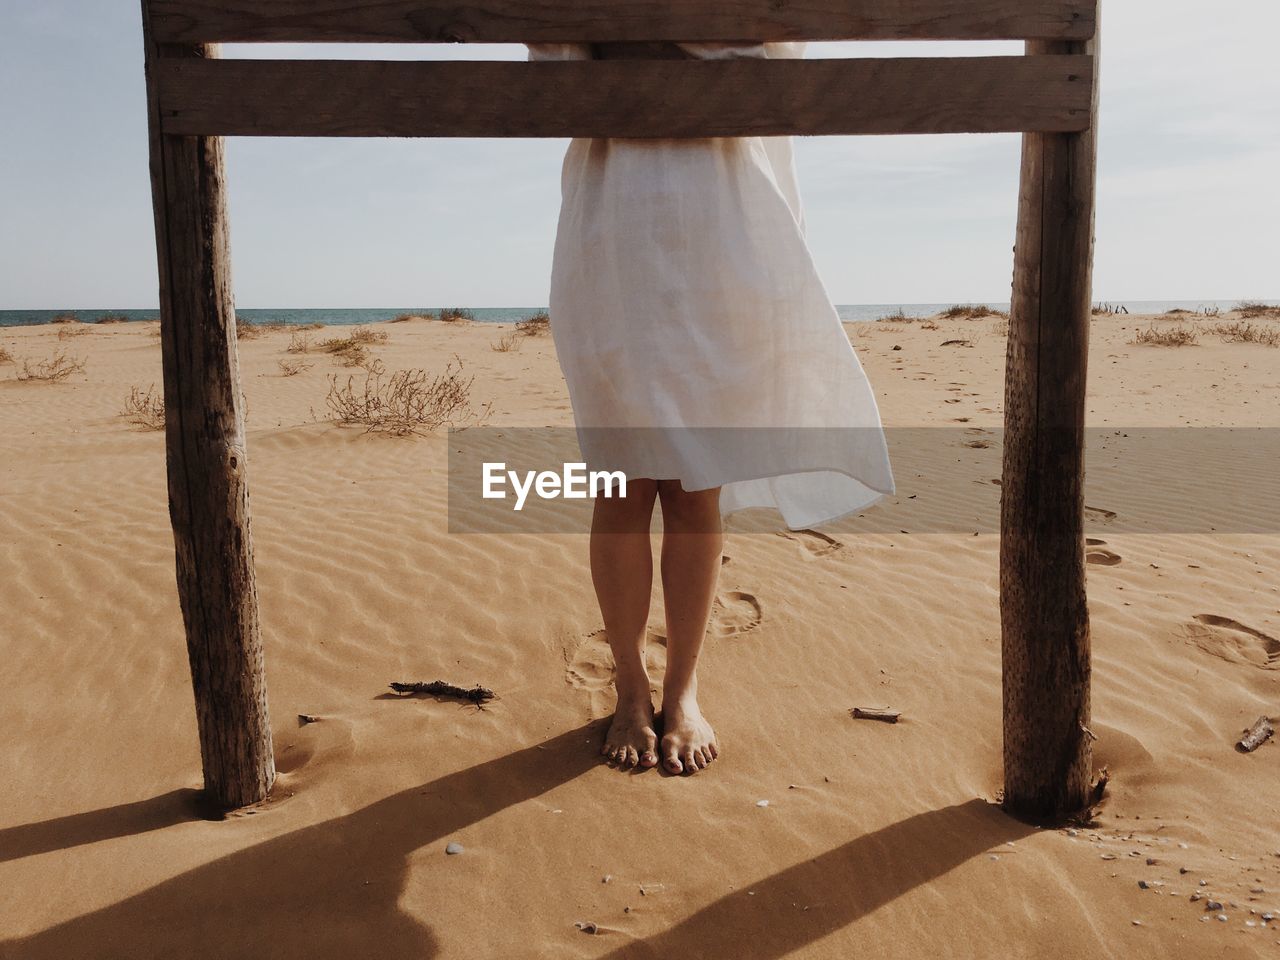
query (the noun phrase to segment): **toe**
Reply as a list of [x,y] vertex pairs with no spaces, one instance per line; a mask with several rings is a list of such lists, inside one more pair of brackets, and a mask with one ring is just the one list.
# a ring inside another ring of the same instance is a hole
[[640,757],[640,765],[647,768],[655,766],[657,762],[657,756],[655,751],[651,748],[644,750]]
[[686,770],[690,772],[695,772],[699,767],[695,752],[691,749],[687,749],[681,758],[682,763]]
[[673,746],[669,747],[665,747],[663,759],[665,768],[674,773],[681,773],[683,769],[682,765],[676,754],[676,748]]
[[623,765],[629,768],[635,766],[638,762],[638,755],[636,750],[634,747],[628,746],[625,751],[625,755]]
[[705,767],[710,764],[713,759],[709,749],[706,747],[702,747],[699,752],[702,766]]

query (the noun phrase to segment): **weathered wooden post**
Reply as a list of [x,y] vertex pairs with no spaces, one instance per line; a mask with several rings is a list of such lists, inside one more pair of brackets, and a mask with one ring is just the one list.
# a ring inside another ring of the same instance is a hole
[[224,192],[223,141],[219,136],[175,136],[162,132],[156,75],[160,57],[216,58],[216,45],[158,45],[152,37],[149,0],[142,0],[150,137],[150,163],[158,256],[169,502],[176,549],[176,575],[191,668],[206,791],[213,802],[229,809],[258,801],[267,796],[275,777],[258,616],[246,475],[245,446]]
[[1092,40],[1027,41],[1026,54],[1092,54],[1094,75],[1089,128],[1078,132],[1024,133],[1005,393],[1005,436],[1001,512],[1000,574],[1003,670],[1004,808],[1012,814],[1033,820],[1056,820],[1083,809],[1090,800],[1092,769],[1090,718],[1091,651],[1083,550],[1083,466],[1086,366],[1090,315],[1096,154],[1098,44],[1096,30]]

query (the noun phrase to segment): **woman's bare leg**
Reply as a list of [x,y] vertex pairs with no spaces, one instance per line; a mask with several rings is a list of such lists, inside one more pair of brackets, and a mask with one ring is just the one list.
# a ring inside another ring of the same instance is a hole
[[662,727],[661,753],[666,770],[691,773],[706,767],[719,753],[712,726],[703,718],[697,702],[696,667],[712,608],[721,561],[723,537],[719,505],[719,488],[686,493],[678,481],[659,481],[658,488],[664,524],[661,558],[661,568],[667,629],[667,661],[662,700]]
[[593,582],[616,668],[617,706],[601,752],[611,761],[625,767],[657,765],[657,742],[649,678],[645,664],[646,631],[652,588],[652,561],[650,526],[657,489],[657,481],[643,479],[627,481],[627,497],[618,499],[596,497],[590,541],[590,562]]

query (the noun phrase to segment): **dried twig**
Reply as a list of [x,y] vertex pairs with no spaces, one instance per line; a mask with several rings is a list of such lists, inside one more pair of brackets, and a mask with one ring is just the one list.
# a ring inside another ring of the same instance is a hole
[[1270,718],[1266,716],[1260,716],[1251,727],[1243,731],[1243,735],[1236,745],[1239,750],[1246,753],[1251,752],[1256,749],[1274,735],[1275,731]]
[[468,689],[437,680],[428,683],[420,682],[390,682],[391,689],[398,693],[424,693],[439,697],[449,697],[465,700],[479,705],[489,701],[496,696],[492,690],[478,685]]
[[892,711],[886,708],[873,708],[855,707],[850,711],[853,717],[859,719],[866,719],[877,720],[890,723],[896,723],[901,714],[896,711]]

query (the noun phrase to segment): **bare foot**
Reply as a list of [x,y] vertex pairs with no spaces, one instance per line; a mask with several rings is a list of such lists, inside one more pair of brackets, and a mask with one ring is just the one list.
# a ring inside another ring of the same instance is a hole
[[665,769],[672,773],[692,773],[707,767],[718,755],[718,746],[712,727],[703,717],[695,700],[689,698],[670,706],[664,704],[662,713],[664,733],[661,742],[661,751]]
[[654,723],[654,710],[647,691],[640,698],[620,697],[601,752],[611,762],[625,768],[655,766],[657,762],[657,738]]

